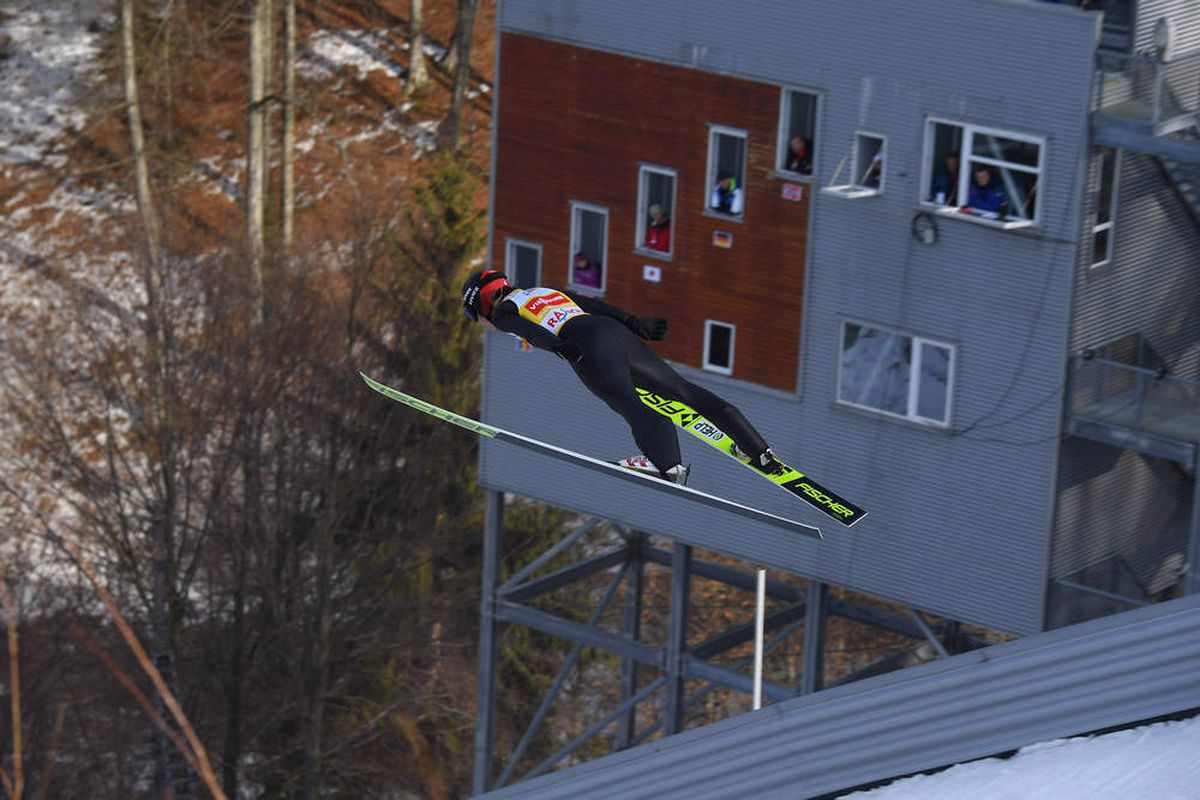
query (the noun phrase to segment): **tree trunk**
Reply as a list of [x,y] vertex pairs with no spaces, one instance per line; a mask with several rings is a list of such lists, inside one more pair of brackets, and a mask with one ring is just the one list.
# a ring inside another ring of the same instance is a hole
[[296,31],[295,0],[284,0],[284,27],[283,120],[281,166],[282,170],[281,189],[281,223],[282,243],[285,252],[290,251],[294,234],[294,202],[295,186],[294,167],[295,145],[295,87]]
[[332,653],[333,620],[331,603],[333,558],[331,533],[323,533],[317,556],[316,572],[314,576],[316,600],[316,624],[306,645],[309,652],[307,660],[309,673],[305,678],[308,711],[306,725],[301,793],[302,800],[315,800],[323,793],[321,784],[324,741],[324,715],[329,693],[329,670]]
[[13,800],[22,800],[24,789],[24,762],[21,682],[20,677],[20,661],[17,608],[2,576],[0,576],[0,602],[5,612],[9,661],[9,687],[11,694],[11,722],[13,774],[10,786],[5,775],[6,788]]
[[[121,0],[121,31],[122,65],[125,100],[134,170],[136,200],[141,218],[145,245],[149,262],[157,270],[160,257],[161,236],[159,223],[151,192],[138,90],[133,26],[134,22],[133,0]],[[150,308],[156,307],[155,281],[148,281],[147,290],[150,294]]]
[[226,717],[222,761],[222,788],[229,797],[239,797],[239,769],[241,760],[242,694],[245,631],[245,589],[246,575],[244,554],[234,554],[235,562],[234,573],[236,583],[234,589],[232,626],[229,642],[229,673],[226,681],[227,691]]
[[423,0],[410,0],[410,47],[409,68],[405,84],[405,95],[410,96],[427,85],[429,81],[425,58],[422,14]]
[[479,0],[459,0],[455,37],[453,45],[456,51],[452,97],[450,109],[442,128],[442,138],[444,144],[454,150],[460,148],[461,138],[462,117],[470,75],[470,54],[475,18]]
[[266,95],[268,63],[269,15],[268,0],[253,0],[250,28],[248,131],[247,160],[247,243],[249,251],[253,300],[253,321],[260,325],[264,317],[263,263],[265,247],[266,154],[267,110],[268,105]]

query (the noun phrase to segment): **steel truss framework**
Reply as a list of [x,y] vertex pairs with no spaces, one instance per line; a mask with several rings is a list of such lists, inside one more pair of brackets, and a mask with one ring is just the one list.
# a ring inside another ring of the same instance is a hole
[[[552,546],[508,579],[501,581],[503,518],[503,493],[488,490],[484,529],[480,646],[473,793],[478,794],[511,783],[514,771],[588,646],[620,657],[620,698],[617,705],[564,746],[520,777],[531,778],[546,772],[611,725],[615,724],[617,749],[638,745],[661,730],[666,736],[681,731],[685,712],[704,700],[713,690],[723,687],[748,694],[753,692],[753,677],[741,671],[751,663],[750,655],[728,667],[709,660],[754,639],[754,622],[736,625],[689,647],[686,641],[691,578],[700,577],[754,592],[757,575],[694,557],[692,545],[676,543],[670,551],[655,546],[647,534],[613,525],[622,540],[619,545],[533,578],[534,574],[605,521],[595,517]],[[812,580],[806,588],[768,579],[766,595],[787,604],[765,616],[764,653],[801,631],[804,637],[802,671],[796,686],[764,680],[763,698],[776,702],[822,689],[826,625],[831,614],[929,643],[940,657],[987,644],[962,634],[957,622],[939,622],[936,632],[914,608],[901,615],[831,596],[827,585]],[[498,642],[501,624],[517,624],[575,643],[498,777],[493,760]],[[586,624],[525,605],[529,601],[610,569],[614,573]],[[665,644],[643,642],[640,627],[646,565],[670,567],[669,614]],[[623,633],[612,633],[597,625],[624,583]],[[638,705],[659,691],[665,690],[665,708],[658,718],[638,729]],[[887,669],[872,665],[835,683],[849,682]],[[653,667],[660,675],[643,685],[639,680],[639,665]],[[685,694],[685,680],[705,681],[705,686],[691,695]]]

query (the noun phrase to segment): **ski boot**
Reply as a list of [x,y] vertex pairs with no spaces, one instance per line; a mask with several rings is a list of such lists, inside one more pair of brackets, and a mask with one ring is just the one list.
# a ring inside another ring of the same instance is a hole
[[756,457],[750,458],[750,464],[757,469],[767,475],[780,475],[784,473],[787,468],[776,457],[771,449],[767,448]]
[[669,482],[685,485],[690,471],[690,466],[679,464],[665,471],[660,471],[645,455],[636,455],[615,462],[618,466],[653,475]]

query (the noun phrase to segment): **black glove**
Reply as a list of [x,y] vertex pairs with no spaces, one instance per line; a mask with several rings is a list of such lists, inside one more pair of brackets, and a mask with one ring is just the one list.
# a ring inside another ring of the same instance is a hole
[[570,341],[560,340],[553,351],[555,355],[573,364],[581,361],[583,356],[581,348],[575,343]]
[[633,332],[644,340],[658,341],[664,339],[667,332],[668,322],[666,318],[640,318],[632,315],[625,319],[626,326]]

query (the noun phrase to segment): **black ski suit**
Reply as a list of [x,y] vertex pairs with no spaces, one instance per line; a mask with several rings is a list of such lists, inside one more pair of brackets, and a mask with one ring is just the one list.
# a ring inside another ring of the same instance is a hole
[[[754,458],[768,448],[765,440],[737,408],[708,390],[685,379],[651,349],[631,329],[637,318],[625,311],[600,300],[562,290],[536,289],[511,292],[496,301],[490,320],[497,329],[519,336],[535,346],[555,353],[567,359],[584,385],[626,420],[642,453],[663,473],[681,462],[677,433],[671,420],[644,404],[635,390],[636,386],[689,405],[727,433],[744,453]],[[534,314],[523,315],[517,301],[527,301],[530,293],[560,292],[569,302],[567,315],[555,332],[533,320]]]

